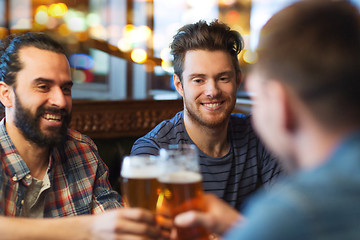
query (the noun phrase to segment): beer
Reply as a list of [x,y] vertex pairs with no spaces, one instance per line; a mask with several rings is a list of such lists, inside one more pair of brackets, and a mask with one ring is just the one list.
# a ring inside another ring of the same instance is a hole
[[122,184],[121,184],[124,203],[126,207],[139,207],[147,209],[154,212],[156,211],[156,206],[160,189],[160,186],[157,178],[159,177],[160,171],[156,164],[153,161],[152,163],[146,162],[145,156],[133,156],[131,157],[127,157],[124,161],[121,173],[122,179]]
[[[178,171],[160,177],[159,180],[161,187],[161,192],[158,204],[158,213],[162,215],[168,216],[173,219],[177,214],[191,210],[205,211],[205,208],[203,200],[202,179],[201,174],[197,172],[183,171]],[[177,228],[178,240],[186,240],[190,239],[197,240],[209,239],[209,232],[201,226],[193,228]]]

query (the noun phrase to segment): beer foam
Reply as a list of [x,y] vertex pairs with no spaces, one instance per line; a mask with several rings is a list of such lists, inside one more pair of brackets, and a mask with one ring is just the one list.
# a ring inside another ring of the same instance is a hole
[[123,168],[121,171],[121,176],[125,178],[155,178],[159,177],[162,171],[156,166],[146,166],[148,167],[138,168],[126,168],[128,169]]
[[178,171],[180,172],[176,172],[168,174],[163,175],[159,177],[159,181],[165,183],[189,183],[198,182],[202,181],[202,177],[200,173],[196,172],[184,171]]

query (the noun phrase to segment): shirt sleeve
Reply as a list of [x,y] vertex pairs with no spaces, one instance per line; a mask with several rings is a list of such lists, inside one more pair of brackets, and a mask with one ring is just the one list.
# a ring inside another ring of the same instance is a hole
[[131,151],[131,155],[159,155],[159,151],[160,147],[155,141],[149,138],[143,137],[142,137],[135,141],[135,142],[132,147]]
[[107,167],[103,161],[99,157],[98,166],[94,185],[93,194],[92,214],[96,214],[112,208],[122,207],[120,194],[115,191],[111,189],[111,186],[108,180],[108,176],[109,172]]

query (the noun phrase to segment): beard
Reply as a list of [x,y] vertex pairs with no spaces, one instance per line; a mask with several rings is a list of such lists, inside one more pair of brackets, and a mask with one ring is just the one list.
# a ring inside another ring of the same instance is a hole
[[[194,122],[196,122],[203,126],[207,128],[217,128],[227,126],[230,114],[232,113],[233,108],[230,108],[220,113],[214,113],[217,115],[215,120],[207,120],[203,117],[202,117],[200,112],[196,111],[196,108],[192,105],[186,101],[185,96],[183,99],[185,107],[185,111],[190,119]],[[218,116],[221,114],[223,116]]]
[[[65,109],[51,108],[46,108],[41,106],[37,109],[35,114],[32,114],[29,109],[27,109],[23,106],[15,92],[15,101],[16,105],[15,114],[15,127],[19,128],[25,138],[30,141],[36,144],[40,147],[53,147],[63,143],[66,139],[67,134],[67,130],[71,120],[71,113],[68,113]],[[48,130],[52,133],[48,134],[43,133],[40,128],[40,119],[45,112],[50,113],[60,113],[63,120],[61,127],[48,127]]]

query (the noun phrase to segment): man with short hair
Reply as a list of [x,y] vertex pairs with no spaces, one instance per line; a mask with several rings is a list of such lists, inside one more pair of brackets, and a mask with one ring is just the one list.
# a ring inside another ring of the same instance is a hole
[[243,48],[243,41],[239,33],[230,29],[227,25],[214,20],[209,24],[203,21],[192,24],[186,25],[179,30],[174,37],[171,46],[171,52],[174,57],[174,67],[175,73],[173,79],[177,91],[183,97],[184,111],[179,112],[171,119],[162,122],[146,135],[136,141],[132,148],[131,155],[148,154],[157,155],[160,148],[165,148],[173,144],[195,144],[198,149],[201,173],[203,177],[203,186],[205,191],[214,193],[240,211],[247,197],[257,190],[260,186],[271,183],[279,174],[281,169],[273,157],[269,155],[255,134],[250,124],[250,117],[242,114],[232,114],[236,101],[236,92],[241,82],[241,73],[238,59],[238,55]]
[[108,170],[98,154],[97,148],[90,138],[68,128],[70,122],[72,108],[71,89],[73,84],[70,73],[70,69],[64,50],[61,45],[46,35],[39,33],[28,33],[17,36],[11,36],[1,42],[0,75],[0,100],[5,109],[5,116],[0,123],[0,225],[1,239],[114,239],[118,237],[145,237],[157,239],[159,235],[153,214],[141,209],[121,209],[104,212],[109,209],[121,207],[119,194],[111,189],[108,179]]
[[224,239],[278,240],[285,239],[358,239],[360,235],[360,209],[359,205],[360,193],[360,60],[360,20],[359,9],[347,1],[300,1],[282,10],[273,16],[262,29],[258,51],[258,61],[251,71],[246,88],[254,94],[253,118],[256,129],[268,147],[277,153],[293,174],[277,184],[267,193],[259,193],[244,211],[244,217],[240,216],[236,211],[213,196],[206,196],[209,213],[190,212],[176,217],[175,222],[181,226],[201,224],[220,234],[229,230]]

